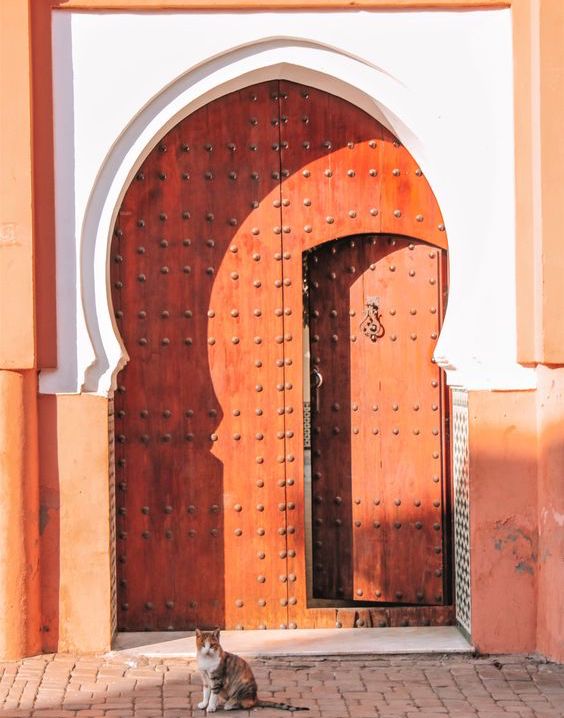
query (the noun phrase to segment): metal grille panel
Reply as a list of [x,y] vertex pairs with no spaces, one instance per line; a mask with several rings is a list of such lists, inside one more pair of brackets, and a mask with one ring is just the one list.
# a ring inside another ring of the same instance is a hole
[[116,502],[115,479],[115,431],[114,408],[114,401],[112,397],[108,404],[108,434],[109,450],[108,454],[109,462],[109,495],[110,517],[110,552],[111,574],[110,580],[111,608],[111,627],[112,635],[117,629],[117,589],[116,566]]
[[456,620],[471,635],[470,551],[470,526],[468,436],[468,399],[467,392],[459,389],[452,389],[452,405],[453,480],[454,486],[455,588],[456,606]]
[[304,409],[303,413],[304,417],[304,449],[311,449],[311,403],[305,400],[304,405]]

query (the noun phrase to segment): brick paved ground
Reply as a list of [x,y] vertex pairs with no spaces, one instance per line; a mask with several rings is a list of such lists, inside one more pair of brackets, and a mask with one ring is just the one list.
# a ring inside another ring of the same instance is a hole
[[[346,658],[282,658],[256,659],[251,661],[263,698],[273,698],[310,707],[310,712],[296,714],[316,718],[444,718],[452,715],[457,718],[548,717],[564,716],[564,665],[549,664],[522,657],[477,658],[454,656],[429,657],[425,656],[365,656]],[[200,681],[193,662],[176,658],[163,660],[117,657],[77,657],[57,655],[36,657],[19,662],[0,664],[0,715],[4,718],[63,718],[74,716],[85,718],[188,718],[205,714],[195,707],[201,696]],[[233,718],[251,715],[257,718],[282,718],[293,714],[281,710],[261,709],[255,712],[235,711],[224,714]]]

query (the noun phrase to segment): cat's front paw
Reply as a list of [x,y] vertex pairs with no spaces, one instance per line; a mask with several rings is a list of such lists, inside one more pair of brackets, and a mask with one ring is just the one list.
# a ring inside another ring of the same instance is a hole
[[200,709],[206,709],[208,705],[208,702],[206,701],[202,701],[198,703],[197,707]]
[[214,706],[210,706],[212,705],[208,706],[207,711],[209,713],[216,712],[217,708]]

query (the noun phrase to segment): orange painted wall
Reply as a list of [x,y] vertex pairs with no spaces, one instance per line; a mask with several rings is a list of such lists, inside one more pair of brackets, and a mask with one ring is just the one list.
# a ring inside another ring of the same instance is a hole
[[538,25],[538,9],[533,7],[530,0],[522,0],[513,5],[514,87],[514,115],[516,146],[515,157],[516,239],[516,275],[517,285],[516,298],[518,322],[517,327],[517,349],[519,362],[535,363],[541,355],[542,290],[539,285],[538,264],[542,242],[542,223],[540,219],[540,193],[532,190],[539,180],[539,162],[538,151],[539,139],[538,35],[534,30]]
[[483,392],[469,393],[469,445],[472,632],[473,642],[480,652],[490,653],[535,651],[536,647],[536,602],[538,575],[536,398],[534,392]]
[[39,564],[37,442],[37,419],[35,409],[37,382],[36,372],[32,370],[24,372],[0,370],[0,548],[0,636],[0,656],[4,659],[13,659],[38,652],[41,646],[40,627],[40,585]]
[[543,364],[564,364],[564,293],[562,289],[562,278],[564,274],[564,253],[562,243],[562,228],[564,224],[564,143],[562,139],[562,126],[564,114],[564,4],[561,0],[543,0],[540,4],[540,94],[541,98],[540,121],[541,145],[543,249],[542,258],[543,314]]
[[537,649],[543,654],[564,663],[564,611],[562,598],[564,589],[564,368],[540,367],[538,371],[539,381],[538,395],[539,445],[538,502],[538,527],[539,531],[538,562]]
[[31,33],[28,41],[31,45],[28,49],[31,55],[32,69],[31,86],[33,111],[32,134],[33,162],[33,228],[36,269],[35,283],[36,299],[36,323],[37,363],[40,368],[54,368],[57,364],[55,240],[53,136],[52,119],[53,115],[52,86],[51,9],[56,3],[46,0],[34,0],[30,3],[31,11]]
[[108,472],[108,401],[102,397],[86,395],[40,396],[39,406],[41,495],[41,538],[43,651],[96,652],[109,650],[111,638],[110,514]]
[[564,271],[564,254],[561,237],[564,218],[564,184],[562,170],[564,163],[564,145],[561,131],[564,107],[564,4],[561,0],[512,0],[513,21],[516,172],[517,292],[518,328],[518,360],[524,363],[564,364],[564,295],[561,282]]
[[31,136],[31,109],[29,39],[29,3],[18,0],[6,0],[0,3],[0,155],[2,163],[0,175],[0,658],[16,658],[37,652],[40,646],[39,569],[37,422],[36,411],[37,377],[36,371],[33,218]]
[[3,160],[0,175],[0,367],[8,369],[27,369],[35,367],[35,318],[32,189],[30,59],[29,54],[29,4],[20,0],[3,0],[0,4],[0,105],[2,109],[0,131],[0,156]]

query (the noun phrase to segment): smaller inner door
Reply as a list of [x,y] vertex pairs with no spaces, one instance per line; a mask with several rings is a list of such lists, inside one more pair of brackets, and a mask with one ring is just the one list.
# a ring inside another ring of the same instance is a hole
[[306,446],[306,476],[311,477],[311,591],[313,598],[391,604],[434,605],[448,602],[447,559],[448,492],[445,477],[445,423],[446,413],[442,372],[432,360],[444,310],[444,252],[422,241],[386,235],[365,235],[338,240],[318,246],[304,255],[306,366],[305,397],[311,419],[310,447]]

